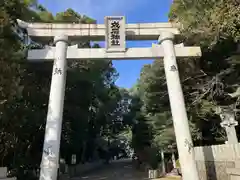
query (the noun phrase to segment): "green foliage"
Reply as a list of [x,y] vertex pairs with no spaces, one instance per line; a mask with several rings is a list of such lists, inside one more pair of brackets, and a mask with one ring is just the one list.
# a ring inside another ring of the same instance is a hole
[[179,168],[180,168],[180,164],[179,160],[180,159],[176,160],[176,167]]
[[[201,133],[201,141],[196,144],[211,144],[224,142],[225,134],[222,128],[219,126],[220,120],[219,116],[214,113],[217,106],[229,106],[234,105],[235,109],[231,109],[237,111],[239,107],[237,105],[239,100],[236,94],[233,98],[229,95],[238,89],[240,81],[238,77],[239,67],[239,52],[238,48],[239,40],[239,32],[240,4],[236,1],[223,1],[219,0],[215,1],[201,1],[175,0],[173,4],[169,15],[170,21],[182,23],[182,36],[181,40],[186,44],[193,45],[200,45],[202,49],[202,56],[199,61],[199,63],[195,63],[193,71],[190,71],[182,69],[180,74],[185,74],[186,78],[183,82],[183,86],[186,96],[189,114],[195,125]],[[207,129],[214,129],[213,131],[205,132],[204,128]],[[183,67],[188,67],[186,62]],[[238,114],[236,114],[236,118],[238,119]]]
[[[142,70],[139,82],[139,92],[140,90],[142,100],[144,104],[144,111],[146,111],[146,113],[150,113],[154,114],[159,112],[162,111],[169,110],[168,105],[169,102],[168,99],[167,89],[165,77],[163,63],[160,61],[155,60],[152,65],[145,65]],[[164,109],[161,108],[166,108]]]
[[76,12],[72,9],[68,9],[64,12],[61,12],[56,14],[55,21],[58,22],[63,22],[78,23],[95,24],[96,22],[96,21],[84,15],[85,16],[82,16],[78,13]]
[[200,1],[194,0],[196,1],[180,0],[174,0],[169,16],[171,21],[175,21],[180,22],[183,26],[183,31],[189,35],[185,36],[189,41],[200,43],[204,46],[212,47],[219,43],[219,41],[226,40],[232,38],[237,43],[240,39],[239,24],[240,14],[239,16],[240,6],[238,1],[227,0],[221,1],[223,0],[212,0],[208,1],[206,0]]
[[81,19],[81,15],[77,13],[73,10],[72,9],[68,9],[64,12],[61,12],[56,14],[56,21],[65,22],[74,22],[79,23]]
[[[82,16],[70,9],[64,12],[60,12],[54,17],[47,9],[33,1],[3,0],[0,4],[1,29],[0,50],[1,57],[0,62],[0,120],[1,124],[0,129],[0,166],[6,166],[12,170],[12,175],[16,175],[20,179],[30,179],[30,176],[22,173],[27,171],[31,172],[40,166],[48,101],[52,69],[52,63],[47,62],[43,63],[31,63],[26,61],[23,54],[23,50],[24,46],[12,32],[11,27],[12,23],[18,18],[26,21],[45,22],[59,22],[63,23],[67,22],[78,23],[95,23],[95,21],[86,16]],[[125,92],[114,84],[118,75],[111,61],[103,61],[73,61],[69,62],[63,118],[63,126],[61,142],[61,157],[65,158],[68,164],[70,162],[72,154],[77,154],[77,163],[95,158],[97,148],[101,148],[106,139],[110,139],[125,130],[130,121],[126,123],[122,115],[127,113],[128,99]],[[90,46],[90,42],[77,42],[79,47],[90,48],[99,48],[97,44]]]
[[138,114],[135,120],[136,122],[133,126],[133,128],[132,133],[133,131],[132,143],[135,150],[140,150],[144,148],[145,147],[150,147],[151,145],[151,141],[153,137],[151,126],[148,124],[144,116]]
[[[196,45],[201,46],[202,52],[202,57],[198,59],[190,58],[185,58],[178,61],[179,70],[189,118],[189,123],[193,139],[195,145],[201,145],[222,144],[226,139],[224,129],[220,127],[220,117],[215,111],[216,107],[223,106],[234,107],[234,111],[239,112],[239,86],[240,82],[239,75],[240,70],[239,63],[239,49],[240,33],[239,29],[240,25],[240,5],[238,1],[234,1],[228,0],[224,1],[220,0],[200,1],[196,0],[192,1],[186,0],[174,0],[169,15],[170,22],[181,23],[181,36],[177,37],[176,42],[191,46]],[[139,98],[141,103],[135,112],[140,112],[145,119],[144,122],[148,124],[153,132],[153,138],[150,140],[151,144],[159,148],[167,150],[169,145],[176,148],[174,130],[170,112],[169,101],[163,64],[160,60],[156,60],[150,65],[143,66],[140,78],[137,84],[134,88],[134,92]],[[239,113],[235,113],[237,120],[239,120]]]

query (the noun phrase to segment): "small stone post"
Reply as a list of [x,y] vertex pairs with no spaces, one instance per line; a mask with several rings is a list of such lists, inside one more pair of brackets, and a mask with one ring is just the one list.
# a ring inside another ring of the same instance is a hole
[[172,158],[173,168],[176,169],[176,161],[174,152],[172,152]]
[[162,167],[162,173],[165,174],[166,174],[166,170],[165,163],[164,151],[162,150],[161,149],[161,153]]
[[220,117],[222,121],[220,124],[223,128],[225,128],[227,136],[228,139],[227,144],[237,144],[238,142],[237,134],[236,133],[235,126],[239,125],[238,124],[238,123],[235,119],[235,117],[234,112],[229,109],[221,109],[220,116]]

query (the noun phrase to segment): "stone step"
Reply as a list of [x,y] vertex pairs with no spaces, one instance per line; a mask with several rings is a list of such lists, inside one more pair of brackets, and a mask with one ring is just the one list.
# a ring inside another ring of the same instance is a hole
[[0,167],[0,179],[8,177],[7,176],[7,168],[5,167]]

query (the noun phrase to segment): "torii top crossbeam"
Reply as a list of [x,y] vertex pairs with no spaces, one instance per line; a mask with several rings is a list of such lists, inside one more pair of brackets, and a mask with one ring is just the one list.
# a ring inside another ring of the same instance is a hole
[[[66,24],[60,23],[27,23],[18,19],[18,25],[23,28],[26,28],[30,37],[34,40],[40,42],[49,40],[53,38],[56,34],[61,34],[61,32],[68,36],[69,40],[83,40],[87,39],[88,40],[101,41],[105,39],[105,29],[106,29],[104,24],[84,24],[64,23]],[[138,23],[136,24],[126,24],[126,40],[157,40],[161,31],[168,31],[174,34],[179,34],[178,26],[180,25],[172,23]]]
[[[154,47],[146,48],[126,48],[125,40],[158,40],[159,36],[161,32],[169,32],[178,36],[179,32],[178,27],[180,25],[172,23],[148,23],[126,24],[123,21],[124,29],[122,32],[125,34],[120,34],[120,36],[125,38],[120,42],[123,46],[122,52],[116,51],[118,52],[107,53],[106,48],[94,49],[69,48],[67,55],[67,59],[134,59],[153,59],[163,57],[163,52],[161,46],[155,45]],[[53,39],[56,35],[63,34],[67,36],[69,41],[76,41],[91,40],[98,41],[103,40],[108,41],[105,33],[109,34],[107,21],[105,21],[105,24],[93,24],[55,23],[29,23],[19,20],[18,21],[18,25],[22,28],[26,29],[28,33],[32,40],[39,42],[46,42]],[[54,60],[55,47],[47,47],[42,50],[28,50],[28,60],[36,61],[41,60]],[[200,56],[201,52],[200,47],[175,47],[177,57],[193,57]]]

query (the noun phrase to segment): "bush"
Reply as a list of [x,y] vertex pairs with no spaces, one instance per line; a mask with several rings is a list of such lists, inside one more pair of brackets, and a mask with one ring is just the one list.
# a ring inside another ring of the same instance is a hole
[[179,168],[180,168],[180,165],[179,158],[176,162],[176,167]]

